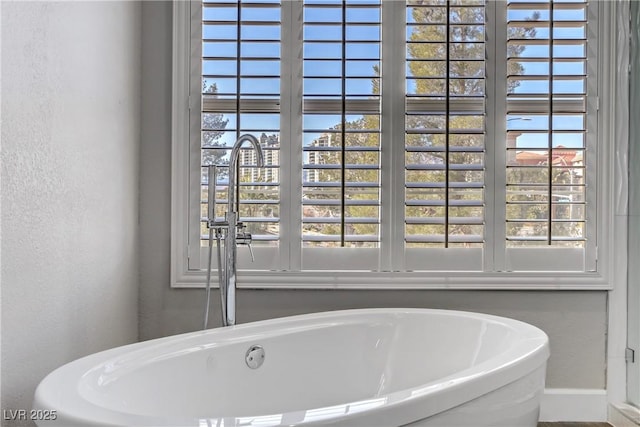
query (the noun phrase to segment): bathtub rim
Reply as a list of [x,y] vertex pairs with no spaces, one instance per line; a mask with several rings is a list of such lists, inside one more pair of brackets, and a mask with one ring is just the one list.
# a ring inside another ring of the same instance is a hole
[[[425,314],[463,317],[499,323],[525,332],[525,336],[517,341],[517,348],[511,348],[474,366],[416,387],[394,391],[383,396],[389,402],[365,412],[323,418],[317,422],[336,422],[349,417],[375,417],[379,420],[379,414],[386,411],[404,419],[403,424],[418,420],[411,409],[420,401],[423,418],[448,410],[516,381],[546,364],[549,354],[548,336],[541,330],[530,324],[510,318],[468,311],[414,308],[366,308],[317,312],[269,319],[246,323],[224,328],[214,328],[203,331],[190,332],[138,342],[105,350],[74,360],[52,371],[38,385],[34,398],[34,409],[56,409],[62,403],[73,406],[73,415],[65,414],[65,419],[81,424],[105,418],[116,423],[102,425],[126,425],[133,422],[137,425],[172,426],[177,424],[198,426],[200,418],[186,416],[176,417],[158,417],[121,411],[98,405],[80,394],[78,387],[82,376],[107,362],[137,351],[150,351],[168,346],[174,341],[189,349],[194,343],[189,342],[214,333],[222,343],[238,334],[242,342],[248,342],[242,332],[246,330],[269,328],[276,332],[279,325],[288,325],[299,322],[312,324],[335,318],[361,320],[364,324],[368,315],[380,315]],[[334,405],[287,412],[292,413],[371,401],[380,397],[357,400]],[[54,388],[68,373],[74,373],[75,382],[62,381],[63,391]],[[205,420],[231,420],[247,417],[217,416]],[[292,425],[318,425],[315,421]],[[56,401],[61,394],[65,396],[64,402]],[[257,417],[278,414],[261,414]],[[515,359],[513,353],[520,354]],[[432,396],[441,396],[435,400]]]

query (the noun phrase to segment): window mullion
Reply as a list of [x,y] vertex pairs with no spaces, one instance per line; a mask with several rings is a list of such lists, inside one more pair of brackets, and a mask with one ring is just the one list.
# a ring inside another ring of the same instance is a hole
[[302,104],[299,95],[302,91],[302,40],[299,36],[302,32],[302,2],[294,1],[282,1],[281,78],[281,171],[282,175],[281,184],[281,226],[280,230],[281,246],[280,269],[298,272],[301,268],[301,219],[302,215],[301,204],[301,182],[302,146],[299,142],[302,138]]
[[505,143],[506,139],[506,99],[507,61],[506,57],[507,47],[507,17],[506,10],[507,2],[501,1],[489,1],[487,5],[487,17],[494,25],[487,25],[487,55],[489,59],[486,64],[487,82],[487,138],[486,153],[487,169],[486,180],[485,192],[486,214],[484,267],[485,271],[505,271],[506,214],[506,163],[507,159]]
[[381,152],[382,185],[381,204],[381,246],[379,267],[383,271],[401,271],[404,265],[404,229],[403,225],[404,203],[404,144],[398,142],[404,141],[404,69],[405,63],[404,52],[405,6],[401,1],[382,2],[382,22],[384,23],[382,37],[382,56],[383,70],[381,83],[382,87]]

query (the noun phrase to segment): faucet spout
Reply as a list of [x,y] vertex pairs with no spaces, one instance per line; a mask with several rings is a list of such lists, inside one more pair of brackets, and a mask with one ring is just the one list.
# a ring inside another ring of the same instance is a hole
[[239,137],[232,148],[229,165],[229,175],[228,198],[228,212],[236,212],[236,192],[238,188],[236,182],[237,164],[239,160],[240,151],[245,141],[250,142],[256,152],[257,163],[257,167],[263,167],[264,163],[264,157],[262,149],[256,137],[250,134],[244,134]]
[[226,221],[228,225],[226,238],[224,244],[224,268],[223,281],[220,285],[222,308],[223,326],[227,326],[234,325],[236,321],[236,303],[235,297],[237,269],[237,233],[241,227],[237,210],[236,195],[239,187],[237,181],[237,166],[242,145],[246,142],[250,142],[256,153],[256,167],[264,167],[264,155],[258,139],[254,136],[250,134],[244,134],[238,138],[233,147],[231,153],[229,167],[229,179],[227,203],[228,210],[226,216]]

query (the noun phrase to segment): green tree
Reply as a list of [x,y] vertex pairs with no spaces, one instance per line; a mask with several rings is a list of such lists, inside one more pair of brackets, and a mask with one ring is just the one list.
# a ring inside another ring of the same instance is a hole
[[[202,115],[202,137],[201,141],[202,153],[201,165],[205,166],[210,165],[219,165],[228,164],[226,157],[226,150],[221,148],[225,144],[220,140],[224,133],[228,122],[222,113],[210,112],[204,112]],[[216,83],[211,83],[208,87],[204,80],[202,86],[202,93],[207,96],[216,96],[217,92],[217,87]],[[221,177],[227,174],[226,169],[219,170]]]
[[[472,102],[485,96],[484,69],[485,45],[484,7],[476,1],[464,2],[474,7],[441,7],[444,1],[413,0],[412,4],[419,7],[411,7],[411,15],[414,22],[408,41],[409,78],[413,85],[413,94],[418,98],[431,100],[433,105],[448,103],[449,117],[444,116],[445,110],[435,111],[431,110],[417,111],[407,117],[406,128],[417,132],[407,134],[406,145],[416,149],[407,151],[406,164],[444,166],[447,162],[451,165],[482,165],[483,153],[477,150],[484,146],[484,111],[470,114],[462,101]],[[450,221],[449,230],[445,230],[442,224],[423,224],[410,226],[409,234],[432,236],[442,236],[446,233],[465,236],[482,234],[482,225],[464,223],[464,218],[483,217],[483,206],[449,207],[449,219],[457,217],[460,221]],[[442,201],[446,197],[445,188],[439,189],[437,184],[446,182],[445,170],[418,171],[409,171],[407,179],[418,187],[423,183],[425,188],[412,190],[410,197],[416,200]],[[484,181],[482,171],[469,169],[449,172],[449,182],[462,187],[469,184],[467,189],[448,188],[448,196],[450,200],[474,201],[481,205],[483,198],[482,190],[474,187],[472,183],[480,183]],[[406,208],[405,216],[425,219],[445,216],[444,206],[413,206]],[[535,27],[518,29],[512,36],[518,38],[530,38],[535,36]],[[508,74],[521,74],[524,66],[517,61],[509,61]],[[525,50],[524,45],[508,45],[508,56],[517,57]],[[518,84],[516,80],[508,82],[508,90],[512,91]],[[448,159],[444,159],[447,143],[449,148]],[[531,19],[538,19],[539,15],[534,14]],[[427,147],[435,151],[423,151]]]
[[[201,166],[227,164],[228,162],[225,157],[227,151],[221,147],[225,145],[220,141],[225,131],[228,121],[222,113],[210,112],[203,112],[201,115]],[[208,85],[204,80],[202,86],[202,96],[216,96],[217,92],[217,86],[215,82]],[[207,189],[202,186],[200,199],[202,203],[208,199]],[[218,168],[218,177],[219,180],[228,174],[226,168]],[[206,170],[202,169],[201,183],[208,184],[208,176]],[[222,216],[224,209],[222,205],[218,205],[218,209],[217,216]],[[207,207],[203,203],[201,215],[207,217]],[[216,199],[225,199],[227,194],[218,192]],[[203,235],[208,233],[203,223],[202,228]]]
[[[464,1],[468,7],[458,7],[452,3],[450,8],[441,7],[447,0],[413,0],[411,11],[410,33],[407,40],[408,86],[413,88],[409,94],[419,98],[427,98],[444,106],[444,100],[449,99],[449,117],[445,116],[445,109],[410,112],[406,119],[407,134],[405,144],[416,149],[406,151],[406,165],[432,165],[434,170],[411,170],[406,172],[406,181],[419,188],[408,189],[407,199],[443,201],[447,189],[441,188],[446,179],[444,168],[445,161],[453,165],[483,165],[484,111],[479,111],[475,114],[456,110],[455,103],[461,99],[482,100],[485,95],[484,71],[485,35],[484,9],[481,2],[472,0]],[[360,169],[349,169],[349,164],[379,164],[378,152],[362,150],[344,152],[346,170],[334,169],[320,169],[320,182],[335,182],[344,182],[378,183],[380,170]],[[346,146],[379,147],[379,134],[365,130],[379,130],[379,115],[364,115],[357,120],[345,123]],[[483,170],[461,169],[449,171],[449,181],[468,189],[448,189],[450,199],[483,202],[483,188],[473,188],[475,184],[484,182]],[[450,207],[449,216],[461,218],[461,223],[450,224],[449,235],[465,235],[482,234],[482,225],[465,224],[462,218],[483,217],[483,206]],[[409,206],[405,208],[405,216],[426,219],[445,216],[444,206]],[[441,224],[420,224],[407,226],[407,233],[412,235],[443,236],[446,231]],[[350,206],[343,214],[347,217],[379,217],[377,206]],[[378,225],[362,223],[347,226],[346,234],[378,234]],[[379,200],[379,191],[347,192],[346,197],[352,200]],[[321,153],[319,163],[341,165],[343,153],[330,151]],[[510,29],[513,38],[535,38],[535,28]],[[516,61],[510,61],[507,68],[510,75],[523,74],[523,64]],[[314,231],[334,235],[339,235],[339,225],[326,225]],[[515,57],[521,55],[526,47],[514,44],[508,46],[508,56]],[[342,213],[335,207],[325,207],[318,216],[338,216]],[[342,146],[341,124],[329,129],[338,132],[335,146]],[[372,81],[372,94],[380,94],[380,80],[376,76]],[[515,80],[508,82],[508,90],[512,92],[519,83]],[[449,158],[444,159],[446,143],[450,146]],[[318,198],[336,198],[335,194],[314,196]],[[381,70],[376,66],[373,73],[378,77]],[[539,14],[534,14],[530,19],[539,19]],[[426,246],[442,246],[435,243]],[[363,131],[353,134],[348,131]]]
[[[318,163],[324,165],[333,165],[335,169],[319,169],[319,181],[343,183],[345,198],[345,211],[341,212],[341,206],[327,206],[317,212],[318,216],[338,218],[342,215],[357,222],[345,224],[345,235],[379,235],[378,225],[369,223],[366,219],[379,217],[379,209],[376,205],[380,195],[378,185],[380,179],[378,167],[370,168],[379,164],[379,151],[370,149],[379,147],[379,132],[380,124],[378,115],[363,115],[354,120],[346,122],[342,133],[342,124],[334,126],[329,130],[335,131],[331,146],[340,147],[345,151],[331,151],[319,153]],[[337,224],[311,227],[314,232],[332,235],[340,235],[341,226]],[[317,192],[316,199],[335,199],[341,196],[341,189],[337,188],[329,194],[324,191]],[[368,246],[369,242],[345,243],[345,246]],[[357,219],[363,219],[360,223]]]

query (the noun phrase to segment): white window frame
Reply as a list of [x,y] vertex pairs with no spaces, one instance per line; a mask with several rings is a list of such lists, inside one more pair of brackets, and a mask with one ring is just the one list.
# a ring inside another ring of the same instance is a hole
[[[594,182],[588,183],[597,187],[596,217],[595,221],[596,237],[586,272],[542,271],[447,271],[446,267],[437,271],[397,271],[398,264],[391,249],[382,245],[378,251],[380,271],[345,271],[328,269],[320,271],[296,271],[301,263],[301,253],[284,247],[275,266],[289,265],[292,271],[276,270],[269,271],[251,270],[239,271],[238,288],[365,289],[547,289],[602,290],[613,289],[613,253],[618,243],[613,232],[617,213],[626,202],[628,166],[625,162],[627,141],[615,140],[617,119],[621,114],[619,105],[613,95],[622,72],[615,62],[615,51],[624,43],[615,37],[620,10],[612,2],[595,1],[599,17],[595,41],[600,54],[598,63],[597,96],[590,101],[599,104],[597,121],[586,126],[596,134],[599,141],[614,141],[610,144],[599,144],[597,155],[591,155],[597,171]],[[205,273],[202,268],[189,268],[189,258],[202,257],[199,245],[196,251],[189,247],[189,205],[190,181],[189,165],[194,159],[189,140],[200,132],[199,123],[190,123],[189,110],[200,111],[200,99],[191,95],[193,85],[200,86],[200,76],[191,75],[191,37],[198,37],[199,28],[192,28],[191,1],[173,1],[172,171],[171,286],[177,288],[204,287]],[[301,207],[292,202],[296,185],[282,181],[281,190],[282,211],[290,215],[291,228],[301,225]],[[281,174],[290,173],[294,176],[301,167],[300,153],[286,153],[282,151]],[[285,24],[294,16],[296,7],[302,8],[301,3],[286,1],[293,4],[283,16],[282,40],[284,49],[295,37]],[[403,207],[382,192],[382,220]],[[282,91],[290,91],[292,75],[300,75],[299,70],[282,68]],[[383,11],[383,20],[405,25],[403,14]],[[281,129],[282,140],[301,129],[301,119],[293,119],[290,129]],[[398,155],[383,159],[382,168],[391,163],[400,168],[403,159]],[[494,262],[499,255],[494,247],[485,249],[485,261]],[[438,257],[438,251],[432,251],[435,262],[446,266],[447,259]],[[301,117],[301,111],[281,111],[290,118]],[[398,54],[399,49],[382,49],[387,54]],[[403,237],[392,232],[391,240],[400,241]],[[487,189],[490,194],[491,174],[487,173]],[[388,175],[382,181],[383,188],[389,188]],[[540,262],[548,262],[554,255],[552,249],[547,257]],[[386,115],[383,120],[383,136],[385,120],[398,120]],[[329,248],[326,255],[328,261],[333,256]],[[399,78],[389,84],[403,84]],[[290,243],[293,236],[283,236]],[[486,232],[489,241],[492,234],[490,230]],[[488,134],[496,131],[489,127]]]

